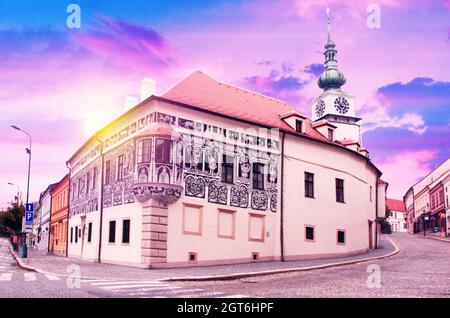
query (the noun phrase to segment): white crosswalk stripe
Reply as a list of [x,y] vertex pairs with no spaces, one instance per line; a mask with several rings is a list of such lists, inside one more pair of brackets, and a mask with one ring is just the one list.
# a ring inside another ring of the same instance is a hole
[[118,285],[128,284],[126,285],[133,284],[150,284],[159,285],[163,284],[162,282],[158,281],[112,281],[106,281],[102,282],[95,282],[91,283],[91,285],[98,286]]
[[57,276],[49,274],[44,274],[46,278],[50,280],[51,281],[57,281],[61,279]]
[[12,273],[4,273],[0,274],[0,281],[11,281],[12,279]]
[[147,281],[143,280],[126,281],[122,280],[112,281],[114,280],[91,280],[90,285],[94,287],[99,288],[105,291],[110,292],[120,297],[156,298],[175,298],[179,297],[184,298],[195,298],[199,297],[216,298],[244,298],[248,296],[238,294],[232,295],[216,291],[208,291],[203,289],[175,286],[168,283],[154,280]]
[[24,273],[24,277],[25,281],[36,281],[37,279],[36,274],[32,272],[28,273]]

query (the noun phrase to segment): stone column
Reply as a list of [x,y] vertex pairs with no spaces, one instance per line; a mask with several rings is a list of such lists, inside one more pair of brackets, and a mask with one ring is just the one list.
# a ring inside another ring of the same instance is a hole
[[142,212],[142,234],[141,257],[141,263],[151,267],[157,264],[161,265],[167,263],[167,243],[168,221],[168,208],[154,200],[150,200],[147,205],[144,206]]

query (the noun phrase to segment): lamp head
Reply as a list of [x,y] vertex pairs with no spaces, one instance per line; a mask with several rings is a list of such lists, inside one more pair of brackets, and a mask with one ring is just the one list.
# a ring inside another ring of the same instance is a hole
[[11,127],[17,130],[22,130],[20,128],[14,125],[11,125]]

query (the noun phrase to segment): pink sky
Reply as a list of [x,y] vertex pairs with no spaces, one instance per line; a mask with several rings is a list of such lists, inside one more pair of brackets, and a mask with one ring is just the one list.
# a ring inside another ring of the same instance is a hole
[[139,94],[139,82],[144,77],[154,77],[160,90],[176,82],[196,69],[202,70],[219,80],[271,95],[288,101],[310,116],[309,102],[321,92],[316,83],[317,69],[323,61],[322,51],[326,39],[325,8],[330,5],[333,19],[333,36],[337,45],[339,68],[347,76],[347,84],[342,88],[357,97],[357,114],[363,117],[364,143],[369,149],[372,159],[384,173],[383,178],[389,182],[389,196],[400,198],[411,184],[449,156],[450,111],[450,74],[447,69],[450,53],[450,1],[387,0],[377,1],[381,9],[381,29],[369,29],[366,24],[368,6],[373,1],[232,1],[205,1],[201,5],[183,2],[137,1],[132,4],[78,2],[82,11],[82,29],[70,30],[65,25],[65,6],[48,1],[30,8],[36,14],[28,15],[12,0],[0,4],[0,110],[2,114],[0,118],[0,208],[11,200],[16,190],[5,183],[14,181],[25,193],[27,159],[24,151],[27,141],[26,136],[8,127],[13,123],[28,130],[34,137],[31,191],[31,198],[35,201],[47,185],[61,179],[67,171],[64,163],[88,137],[86,129],[87,121],[97,114],[104,114],[105,119],[112,119],[121,114],[124,96]]

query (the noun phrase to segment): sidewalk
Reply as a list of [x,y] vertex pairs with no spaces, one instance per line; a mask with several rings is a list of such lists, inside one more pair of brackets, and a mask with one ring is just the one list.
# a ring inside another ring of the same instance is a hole
[[68,266],[73,264],[80,266],[82,279],[125,280],[160,280],[173,281],[196,280],[217,280],[232,279],[281,273],[295,271],[300,271],[317,269],[350,264],[359,262],[388,257],[400,252],[398,248],[389,238],[382,234],[380,241],[379,248],[364,254],[350,257],[280,262],[281,261],[252,263],[229,265],[222,265],[203,267],[198,267],[167,269],[145,269],[106,264],[93,263],[65,257],[49,255],[43,252],[32,249],[29,254],[29,262],[19,258],[22,262],[32,270],[43,273],[49,273],[53,275],[66,276],[73,273],[68,271]]
[[450,244],[450,237],[446,237],[434,235],[426,235],[425,237],[429,239],[438,240],[438,241],[449,242]]

